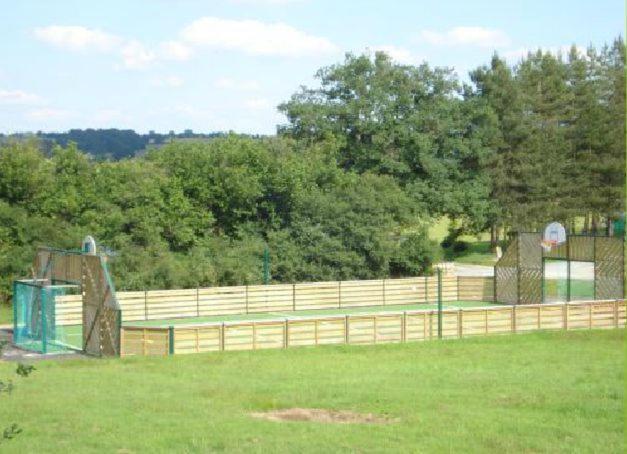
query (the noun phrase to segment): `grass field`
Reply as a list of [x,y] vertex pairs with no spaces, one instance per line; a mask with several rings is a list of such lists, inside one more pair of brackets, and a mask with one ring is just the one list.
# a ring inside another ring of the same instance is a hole
[[[546,302],[563,301],[567,300],[568,290],[568,283],[566,279],[546,279],[544,283],[544,293]],[[570,282],[570,301],[586,300],[590,300],[594,299],[595,293],[595,285],[594,280],[572,279]]]
[[[34,373],[26,379],[14,376],[15,364],[0,362],[0,379],[13,377],[16,387],[12,395],[0,394],[0,427],[17,422],[24,433],[0,446],[1,452],[122,452],[383,452],[624,452],[624,330],[557,332],[392,345],[301,348],[281,350],[99,360],[88,359],[38,362]],[[398,419],[390,424],[338,424],[306,422],[275,422],[251,418],[250,413],[295,407],[341,410],[375,414]]]
[[9,304],[0,303],[0,325],[7,324],[13,324],[12,306]]
[[[496,260],[495,254],[490,249],[490,237],[489,233],[485,232],[477,236],[465,235],[460,236],[458,240],[468,243],[468,248],[463,251],[456,252],[449,248],[447,249],[442,248],[443,259],[447,261],[453,261],[459,263],[492,266],[495,264]],[[446,216],[431,225],[428,231],[429,238],[440,243],[445,239],[449,232],[450,221]]]
[[[131,321],[124,324],[138,326],[164,326],[182,324],[192,324],[237,321],[264,320],[282,318],[296,319],[300,318],[326,316],[367,314],[382,312],[393,312],[419,310],[429,309],[432,310],[437,309],[437,304],[434,303],[430,304],[398,305],[354,307],[339,309],[317,310],[308,310],[262,313],[242,314],[215,316],[178,318],[142,321]],[[454,309],[460,307],[480,307],[496,305],[502,305],[488,302],[468,301],[454,301],[443,303],[443,309]]]

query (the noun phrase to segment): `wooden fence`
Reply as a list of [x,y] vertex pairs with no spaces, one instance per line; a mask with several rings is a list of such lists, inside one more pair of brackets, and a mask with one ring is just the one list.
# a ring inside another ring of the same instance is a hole
[[[123,356],[197,353],[213,351],[248,350],[338,344],[372,344],[419,341],[437,338],[438,312],[433,310],[412,311],[287,319],[232,322],[197,325],[162,327],[143,327],[123,326],[121,336],[121,352]],[[505,306],[444,310],[442,314],[442,338],[458,338],[484,335],[521,333],[538,330],[563,330],[624,327],[626,318],[625,300],[531,305]]]
[[490,302],[494,301],[494,277],[482,277],[460,276],[458,278],[458,299],[462,301],[479,301]]
[[[125,322],[206,316],[247,314],[320,309],[337,309],[370,306],[390,306],[437,302],[437,276],[395,279],[321,282],[306,283],[239,286],[147,291],[126,291],[116,292]],[[57,296],[57,323],[63,325],[82,324],[82,304],[80,295]],[[461,288],[456,276],[444,275],[442,279],[442,301],[447,302],[459,301],[458,293],[465,284]],[[470,295],[476,295],[474,288],[465,292]]]

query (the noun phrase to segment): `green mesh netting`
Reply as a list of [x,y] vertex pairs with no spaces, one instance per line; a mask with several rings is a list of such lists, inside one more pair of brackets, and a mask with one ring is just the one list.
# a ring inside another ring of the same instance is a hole
[[77,305],[67,301],[63,296],[79,293],[79,287],[75,285],[44,285],[50,281],[40,280],[24,280],[14,282],[13,304],[14,312],[14,344],[21,348],[41,353],[59,352],[78,349],[82,349],[82,317],[75,311],[80,311]]

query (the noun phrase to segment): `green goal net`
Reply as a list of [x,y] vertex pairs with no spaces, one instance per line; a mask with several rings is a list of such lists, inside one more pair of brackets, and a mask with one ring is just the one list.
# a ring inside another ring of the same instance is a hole
[[13,341],[16,346],[28,350],[41,353],[51,353],[82,349],[82,321],[80,300],[67,297],[79,293],[79,286],[70,284],[54,285],[46,285],[50,281],[42,280],[22,280],[14,282],[13,302],[14,318],[14,332]]

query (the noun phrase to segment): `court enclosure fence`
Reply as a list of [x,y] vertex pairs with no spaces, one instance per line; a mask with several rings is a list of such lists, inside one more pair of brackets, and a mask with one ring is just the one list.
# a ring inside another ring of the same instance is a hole
[[[436,303],[438,294],[437,276],[396,279],[316,282],[308,283],[217,287],[167,290],[125,291],[116,292],[116,297],[122,312],[123,323],[164,319],[254,314],[289,311],[338,309],[374,306],[388,306]],[[490,302],[494,294],[492,277],[465,277],[445,274],[442,278],[442,301],[446,303],[460,300]],[[82,305],[80,295],[58,296],[59,323],[70,325],[80,324],[82,319]]]
[[516,234],[494,267],[495,285],[494,301],[509,304],[535,304],[547,302],[545,285],[546,281],[545,270],[547,261],[562,261],[565,265],[566,294],[564,300],[571,301],[570,293],[571,285],[571,263],[590,263],[593,270],[591,280],[593,289],[589,299],[599,300],[622,299],[625,295],[624,239],[620,237],[568,235],[566,241],[547,251],[541,247],[542,234],[535,232],[522,232]]
[[[342,344],[374,344],[422,341],[437,338],[438,311],[433,310],[412,311],[334,316],[321,316],[308,318],[226,322],[197,325],[180,325],[165,327],[123,326],[121,332],[121,356],[148,355],[164,355],[239,350],[248,350]],[[442,313],[442,338],[459,338],[497,334],[513,334],[541,330],[565,330],[603,328],[624,328],[626,319],[625,300],[549,304],[501,306],[477,308],[446,309]]]

